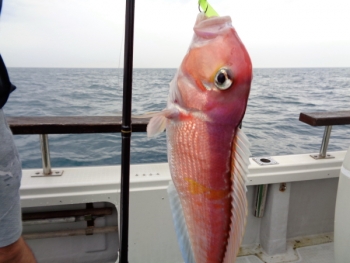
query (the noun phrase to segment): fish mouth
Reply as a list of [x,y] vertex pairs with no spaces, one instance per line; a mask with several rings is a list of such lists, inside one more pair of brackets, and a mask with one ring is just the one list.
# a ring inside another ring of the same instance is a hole
[[214,38],[221,33],[229,28],[232,28],[232,22],[230,17],[228,16],[216,17],[212,17],[208,18],[202,13],[198,15],[196,23],[193,29],[197,36],[199,36],[206,39]]

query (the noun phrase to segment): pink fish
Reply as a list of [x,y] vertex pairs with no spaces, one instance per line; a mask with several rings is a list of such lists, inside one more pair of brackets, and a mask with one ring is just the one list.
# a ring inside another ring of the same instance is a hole
[[188,52],[184,58],[180,67],[170,85],[170,89],[167,108],[153,117],[148,126],[148,135],[152,136],[166,129],[168,146],[168,159],[172,178],[175,188],[170,185],[169,192],[175,226],[183,257],[186,263],[192,262],[201,263],[231,263],[235,262],[244,231],[247,211],[245,179],[249,162],[249,142],[239,127],[246,109],[252,77],[252,66],[250,58],[245,48],[231,24],[230,17],[214,17],[208,18],[203,14],[199,14],[194,29],[194,36]]

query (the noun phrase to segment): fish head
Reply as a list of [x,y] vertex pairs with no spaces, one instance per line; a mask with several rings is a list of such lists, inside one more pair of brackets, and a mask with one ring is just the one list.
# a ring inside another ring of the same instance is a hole
[[248,53],[232,25],[230,17],[216,17],[206,18],[204,14],[200,14],[197,19],[194,29],[195,34],[189,49],[179,69],[176,80],[174,100],[183,108],[201,112],[212,121],[224,123],[229,122],[238,125],[241,121],[245,112],[252,78],[252,64]]

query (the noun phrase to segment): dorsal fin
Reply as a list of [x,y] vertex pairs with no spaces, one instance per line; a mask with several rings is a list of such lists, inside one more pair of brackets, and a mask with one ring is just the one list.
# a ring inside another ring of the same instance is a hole
[[232,199],[231,220],[228,242],[223,263],[231,263],[235,262],[244,233],[246,223],[247,209],[246,185],[250,153],[249,148],[250,144],[247,138],[241,130],[237,128],[236,134],[232,144],[231,167],[231,172],[232,188],[231,195]]
[[172,215],[176,233],[179,246],[185,263],[195,263],[193,252],[190,241],[189,236],[181,203],[176,189],[172,181],[170,181],[168,189],[168,193]]

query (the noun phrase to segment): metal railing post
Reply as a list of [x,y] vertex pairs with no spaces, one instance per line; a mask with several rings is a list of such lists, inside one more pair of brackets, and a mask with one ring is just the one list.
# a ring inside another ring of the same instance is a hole
[[51,168],[50,153],[49,146],[48,135],[46,134],[39,134],[40,142],[41,146],[42,164],[43,168],[42,172],[36,172],[30,177],[37,177],[56,176],[60,176],[63,174],[63,170],[57,170],[53,171]]
[[41,149],[42,156],[43,174],[46,175],[50,175],[52,174],[50,158],[49,144],[48,139],[48,135],[46,134],[40,134],[39,137],[40,137]]
[[317,160],[318,159],[324,159],[335,158],[329,154],[327,154],[327,150],[329,142],[330,136],[332,130],[332,126],[325,126],[325,128],[324,132],[321,146],[319,154],[313,155],[311,155],[311,157]]
[[267,195],[268,189],[268,185],[266,184],[262,185],[257,185],[256,188],[255,200],[254,203],[255,203],[254,216],[258,218],[262,218],[264,214],[266,202]]
[[321,159],[322,158],[325,158],[327,153],[327,150],[329,142],[331,132],[332,128],[332,126],[325,126],[324,134],[323,137],[321,146],[319,155]]

